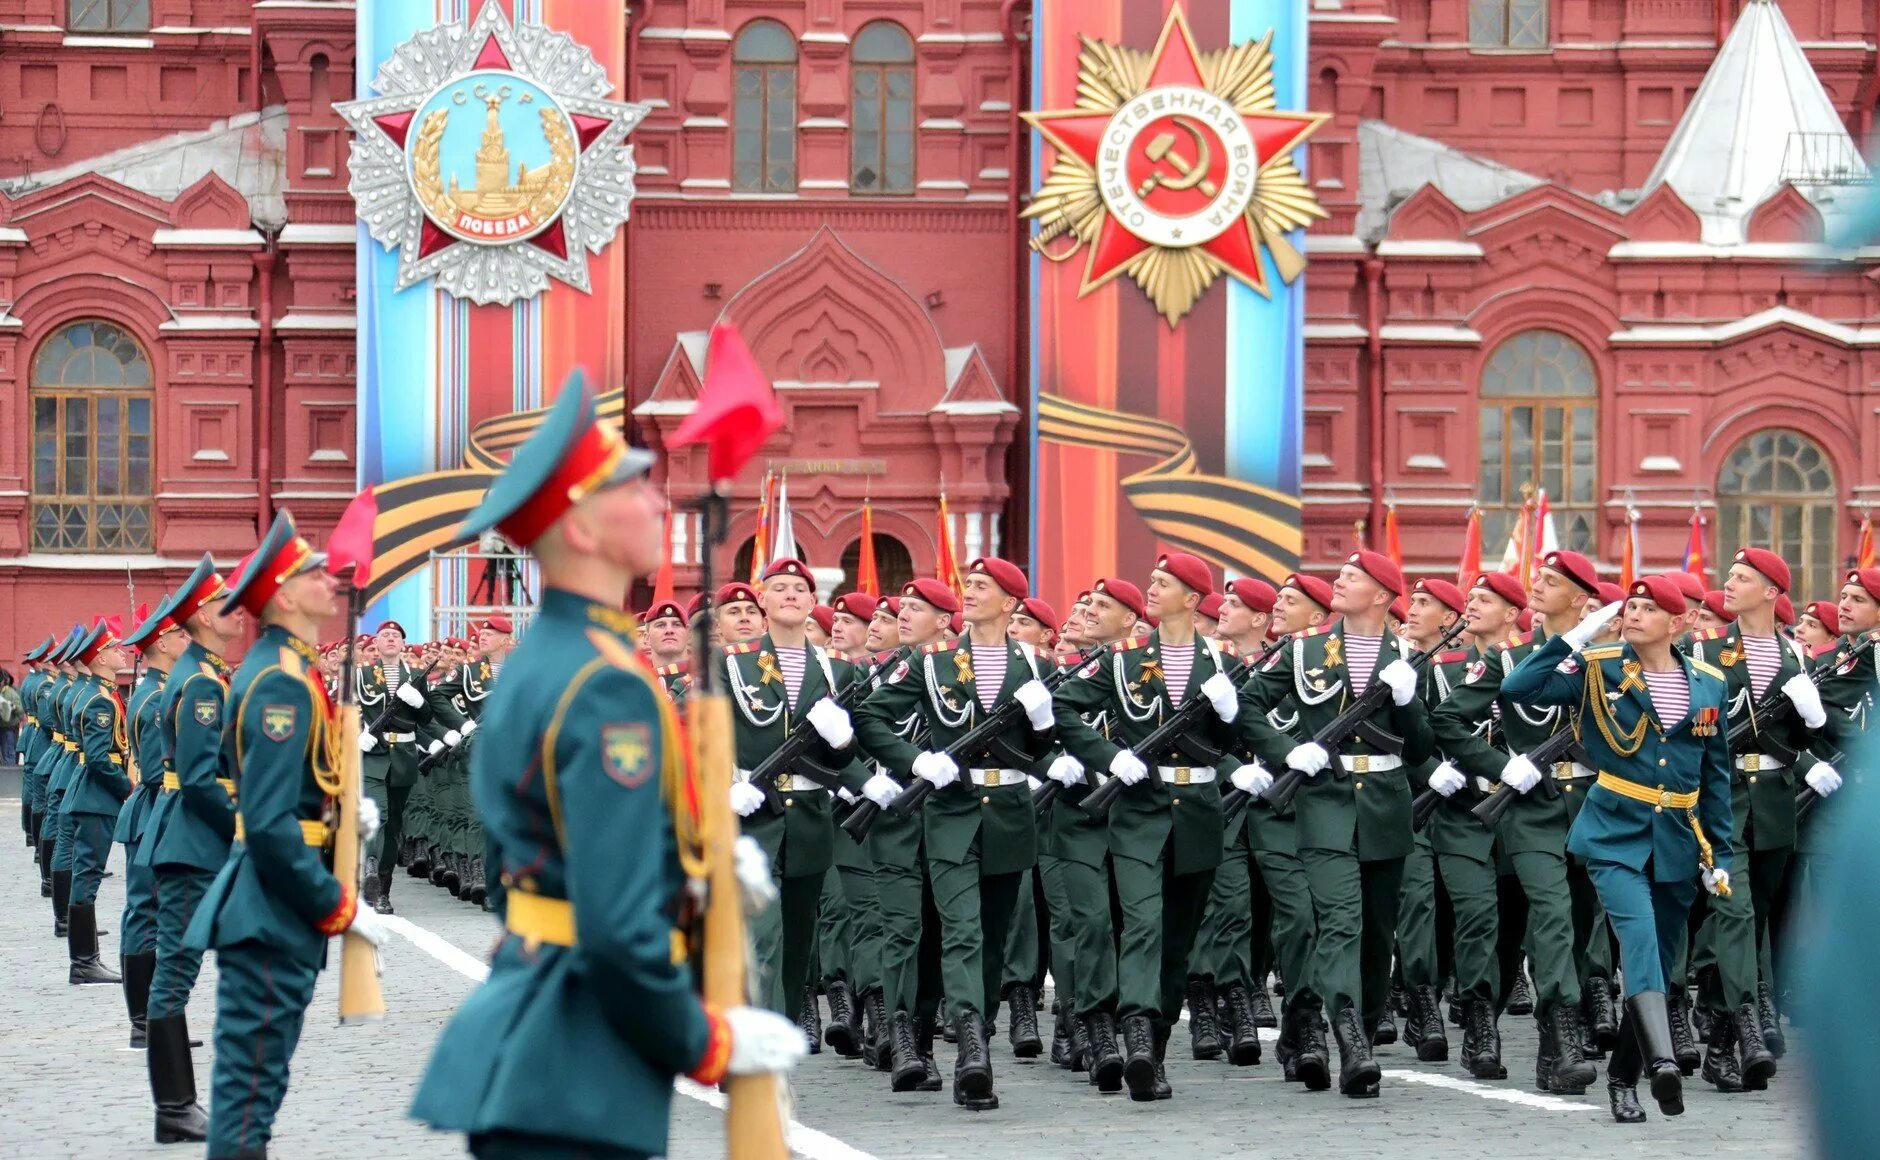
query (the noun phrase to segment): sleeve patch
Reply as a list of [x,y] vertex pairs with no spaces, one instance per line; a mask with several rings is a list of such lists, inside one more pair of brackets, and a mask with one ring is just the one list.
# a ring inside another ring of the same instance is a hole
[[1486,662],[1479,659],[1469,665],[1464,678],[1464,684],[1472,684],[1486,674]]
[[93,714],[93,719],[95,724],[101,727],[109,728],[113,723],[113,712],[108,708],[104,708],[97,711]]
[[192,705],[192,716],[198,725],[205,727],[211,727],[215,725],[219,717],[220,705],[214,698],[195,700]]
[[297,707],[290,704],[264,704],[262,716],[262,732],[270,740],[278,743],[284,741],[293,734],[297,719]]
[[897,666],[888,679],[890,684],[898,683],[907,676],[910,670],[909,663],[903,659]]
[[647,782],[652,770],[652,740],[650,726],[644,722],[617,722],[603,725],[601,732],[604,769],[611,778],[627,789],[635,789]]
[[1580,659],[1575,656],[1569,656],[1560,662],[1556,667],[1556,671],[1568,675],[1572,675],[1578,673],[1580,669]]

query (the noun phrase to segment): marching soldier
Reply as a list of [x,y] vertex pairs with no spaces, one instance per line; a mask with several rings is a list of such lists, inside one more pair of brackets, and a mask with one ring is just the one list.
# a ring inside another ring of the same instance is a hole
[[643,617],[651,663],[664,689],[677,705],[682,705],[690,684],[689,670],[691,633],[686,615],[676,601],[667,600],[654,604]]
[[721,587],[713,600],[713,614],[721,645],[732,645],[754,640],[764,635],[766,619],[765,612],[757,592],[748,584],[734,582]]
[[377,663],[355,668],[355,691],[365,725],[357,743],[361,747],[365,795],[372,797],[384,824],[365,852],[364,894],[380,913],[393,913],[389,892],[402,844],[405,807],[417,781],[417,765],[426,752],[417,744],[419,728],[429,722],[434,711],[418,671],[404,657],[405,630],[397,621],[389,620],[380,625],[376,635]]
[[1666,990],[1678,980],[1673,965],[1699,881],[1714,895],[1729,894],[1732,826],[1729,756],[1725,740],[1726,686],[1722,671],[1672,648],[1677,630],[1687,615],[1686,599],[1668,577],[1651,575],[1632,584],[1624,610],[1624,644],[1587,646],[1620,609],[1610,604],[1534,648],[1502,681],[1501,694],[1518,703],[1580,708],[1581,742],[1599,775],[1569,833],[1569,850],[1584,858],[1619,943],[1627,1012],[1608,1067],[1608,1098],[1614,1119],[1626,1124],[1646,1119],[1634,1089],[1644,1075],[1663,1115],[1682,1114],[1681,1077],[1667,1009]]
[[[184,716],[197,725],[197,690],[227,721],[224,739],[234,758],[236,814],[232,850],[191,919],[184,941],[191,950],[217,950],[218,986],[207,1154],[213,1158],[265,1155],[287,1084],[288,1070],[330,937],[351,929],[378,946],[388,936],[376,914],[328,866],[341,761],[337,718],[318,673],[314,646],[320,625],[338,613],[337,581],[325,569],[325,558],[296,534],[291,514],[284,509],[230,585],[218,608],[226,624],[238,610],[258,619],[261,633],[236,671],[222,708],[202,665],[171,702],[173,726]],[[376,809],[361,805],[361,831],[377,826]],[[184,752],[178,764],[201,767]]]
[[[1003,953],[1006,970],[1001,992],[1011,1011],[1007,1036],[1016,1058],[1033,1058],[1044,1051],[1038,1028],[1038,1002],[1043,989],[1050,946],[1050,910],[1043,885],[1048,855],[1040,849],[1037,866],[1023,871]],[[1042,659],[1050,658],[1058,621],[1053,608],[1043,600],[1031,596],[1020,602],[1009,621],[1008,635]]]
[[115,687],[115,674],[125,666],[125,649],[110,620],[100,619],[78,651],[76,660],[89,672],[73,702],[72,722],[79,732],[80,750],[62,807],[72,823],[72,884],[68,910],[69,982],[75,985],[120,985],[123,980],[100,961],[95,902],[111,846],[112,826],[133,788],[127,768],[129,744],[127,714]]
[[487,898],[484,836],[477,819],[469,783],[470,758],[483,713],[513,643],[514,623],[507,617],[493,614],[476,627],[475,658],[458,665],[430,691],[433,727],[444,729],[429,777],[438,832],[434,858],[445,867],[442,884],[473,905],[483,906]]
[[155,967],[157,941],[155,879],[147,860],[137,857],[149,817],[162,791],[166,766],[166,747],[159,722],[162,687],[186,639],[160,606],[154,616],[146,606],[139,609],[140,619],[124,643],[139,652],[143,666],[127,704],[129,740],[138,786],[121,808],[112,840],[125,848],[125,902],[120,929],[120,968],[131,1026],[131,1047],[145,1048],[149,992]]
[[[697,816],[683,806],[686,760],[675,711],[633,649],[633,618],[619,611],[633,576],[654,570],[660,553],[661,500],[643,480],[653,456],[626,447],[613,427],[596,422],[592,397],[579,383],[567,389],[465,525],[465,536],[496,527],[512,542],[535,553],[545,581],[540,614],[510,660],[486,710],[502,722],[473,751],[473,791],[489,836],[494,905],[507,931],[493,953],[489,979],[466,1000],[441,1037],[410,1113],[438,1129],[468,1133],[471,1153],[483,1158],[558,1155],[651,1156],[665,1154],[672,1079],[682,1074],[711,1085],[728,1075],[787,1070],[804,1052],[803,1038],[789,1020],[751,1007],[714,1010],[693,995],[684,962],[673,955],[676,906],[699,875]],[[579,1040],[591,1046],[571,1063],[568,1045]]]

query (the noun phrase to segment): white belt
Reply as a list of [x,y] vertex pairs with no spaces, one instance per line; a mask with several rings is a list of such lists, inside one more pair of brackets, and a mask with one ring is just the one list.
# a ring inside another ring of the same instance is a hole
[[1176,785],[1203,784],[1213,782],[1216,775],[1213,767],[1199,766],[1157,766],[1158,777],[1165,783]]
[[1401,768],[1403,764],[1401,757],[1396,755],[1346,755],[1340,754],[1339,761],[1344,771],[1352,773],[1375,773],[1395,770]]
[[382,735],[385,741],[389,743],[412,742],[416,740],[416,734],[412,732],[405,732],[403,733],[386,733]]
[[1502,788],[1500,783],[1479,776],[1474,779],[1476,790],[1485,795],[1491,795],[1497,792]]
[[1026,774],[1022,771],[1014,769],[986,768],[970,768],[966,771],[972,785],[984,787],[996,787],[1026,784]]
[[[828,788],[816,784],[806,779],[799,780],[787,773],[777,775],[773,788],[779,793],[829,792]],[[753,771],[747,769],[735,768],[733,782],[749,783],[753,776]]]
[[1786,768],[1789,763],[1764,754],[1753,753],[1737,756],[1733,762],[1734,768],[1739,771],[1753,773]]

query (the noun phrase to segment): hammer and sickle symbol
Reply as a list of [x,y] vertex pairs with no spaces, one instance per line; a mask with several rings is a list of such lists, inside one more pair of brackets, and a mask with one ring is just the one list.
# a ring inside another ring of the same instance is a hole
[[1144,198],[1158,186],[1174,191],[1198,188],[1211,199],[1218,191],[1217,184],[1206,176],[1211,164],[1211,148],[1199,125],[1186,116],[1175,116],[1172,123],[1189,135],[1197,159],[1192,163],[1181,153],[1175,150],[1176,136],[1173,132],[1162,132],[1152,139],[1145,152],[1149,161],[1158,165],[1165,161],[1180,175],[1172,177],[1163,170],[1152,171],[1137,190],[1137,197]]

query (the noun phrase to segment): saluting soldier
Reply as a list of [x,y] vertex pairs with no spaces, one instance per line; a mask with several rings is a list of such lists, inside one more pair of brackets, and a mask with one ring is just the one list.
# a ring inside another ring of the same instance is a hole
[[1569,850],[1585,859],[1619,945],[1627,1012],[1608,1066],[1608,1095],[1614,1120],[1627,1123],[1645,1120],[1634,1088],[1644,1074],[1663,1115],[1682,1114],[1681,1077],[1667,1009],[1666,989],[1679,981],[1673,966],[1699,880],[1713,895],[1730,892],[1732,817],[1724,674],[1701,659],[1679,655],[1672,644],[1688,610],[1683,596],[1667,576],[1649,576],[1632,584],[1624,610],[1624,643],[1588,647],[1588,643],[1621,609],[1610,604],[1541,643],[1502,680],[1501,694],[1517,702],[1580,709],[1580,741],[1598,775],[1569,833]]
[[591,394],[579,382],[567,389],[463,527],[465,537],[497,527],[510,542],[535,553],[545,581],[540,613],[510,659],[486,710],[503,724],[484,735],[472,753],[473,792],[487,832],[494,881],[490,901],[505,923],[486,981],[471,994],[442,1033],[410,1113],[437,1129],[466,1133],[478,1158],[664,1155],[674,1076],[714,1085],[727,1075],[786,1070],[805,1050],[796,1027],[778,1015],[751,1007],[714,1010],[694,995],[684,958],[671,952],[693,916],[687,899],[703,873],[698,817],[686,804],[686,756],[675,710],[633,648],[633,618],[619,610],[633,577],[658,567],[662,502],[643,479],[654,457],[626,446],[613,426],[597,423]]
[[159,723],[162,687],[185,639],[166,615],[167,597],[153,615],[147,605],[140,608],[138,622],[124,642],[137,651],[143,664],[127,704],[129,741],[137,787],[121,807],[112,840],[125,848],[125,903],[120,922],[120,969],[131,1027],[130,1046],[145,1048],[148,998],[155,965],[157,936],[154,873],[146,861],[140,864],[138,854],[148,818],[163,788],[166,748]]
[[[1321,632],[1302,634],[1264,666],[1246,689],[1249,712],[1240,717],[1248,746],[1270,768],[1289,767],[1309,778],[1295,799],[1297,837],[1317,920],[1316,953],[1307,975],[1328,1009],[1341,1054],[1340,1091],[1353,1098],[1376,1096],[1381,1073],[1371,1053],[1369,1033],[1386,1010],[1403,865],[1412,847],[1411,790],[1404,768],[1428,757],[1433,744],[1409,646],[1386,632],[1388,607],[1405,589],[1400,569],[1383,554],[1363,550],[1347,558],[1333,587],[1331,610],[1343,618]],[[1393,740],[1353,734],[1341,740],[1335,754],[1313,740],[1298,743],[1273,727],[1265,714],[1290,698],[1298,705],[1298,732],[1310,738],[1375,681],[1389,685],[1388,703],[1376,721]]]
[[[418,743],[420,726],[429,723],[433,712],[427,690],[404,654],[405,630],[396,620],[386,620],[376,632],[378,661],[355,668],[355,691],[362,715],[363,730],[357,742],[362,752],[364,792],[374,801],[384,824],[365,852],[364,892],[381,913],[393,913],[389,892],[403,838],[405,806],[418,779],[417,766],[426,752]],[[383,716],[383,722],[375,732],[371,726]]]
[[[325,570],[325,558],[296,533],[291,514],[285,508],[222,595],[218,610],[225,626],[237,611],[256,617],[261,632],[232,678],[225,707],[219,702],[220,669],[204,657],[170,703],[179,746],[178,768],[208,769],[209,759],[190,754],[182,719],[207,730],[225,720],[224,746],[234,768],[237,809],[231,853],[198,906],[184,937],[191,951],[217,950],[218,983],[207,1156],[215,1158],[265,1155],[287,1085],[288,1071],[330,937],[351,929],[378,946],[387,936],[383,922],[331,869],[332,821],[341,787],[341,746],[355,742],[338,734],[338,720],[317,669],[317,629],[339,611],[336,580]],[[362,844],[377,823],[376,809],[361,804]],[[204,699],[219,720],[200,722],[196,705]]]
[[112,828],[124,802],[134,790],[126,763],[130,760],[127,713],[115,686],[115,674],[125,666],[125,650],[111,619],[100,619],[78,651],[78,661],[90,671],[73,703],[73,720],[79,731],[80,755],[62,806],[72,823],[72,890],[68,910],[70,966],[69,982],[76,985],[119,985],[123,980],[100,961],[95,902],[111,846]]

